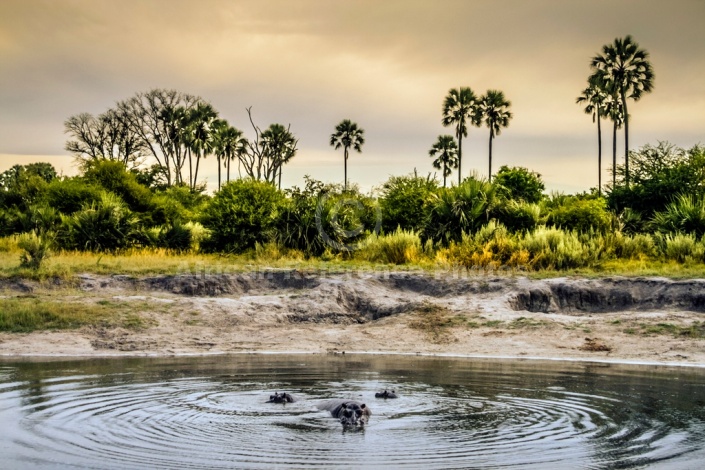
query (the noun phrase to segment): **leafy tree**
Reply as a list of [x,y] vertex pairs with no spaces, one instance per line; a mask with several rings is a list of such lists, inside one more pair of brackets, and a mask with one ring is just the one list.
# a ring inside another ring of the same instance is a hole
[[460,185],[462,178],[462,138],[468,135],[467,125],[469,120],[471,125],[479,126],[481,123],[481,114],[479,113],[478,100],[471,88],[467,87],[460,87],[462,88],[449,90],[448,94],[444,100],[442,112],[442,123],[444,127],[455,126],[455,135],[458,141],[458,184]]
[[630,173],[631,185],[626,185],[626,166],[618,165],[616,169],[616,184],[607,195],[610,207],[619,212],[627,208],[642,214],[643,218],[648,219],[657,211],[661,211],[680,194],[699,195],[705,193],[705,148],[696,145],[687,151],[667,142],[659,142],[656,146],[646,145],[631,153],[632,168]]
[[673,202],[669,203],[663,211],[655,213],[651,223],[654,229],[663,233],[676,232],[684,234],[692,234],[697,238],[702,238],[705,234],[705,194],[701,194],[697,196],[690,194],[684,194],[675,198]]
[[392,176],[382,185],[381,194],[379,201],[382,214],[382,228],[385,233],[392,233],[399,228],[404,231],[412,231],[420,233],[424,225],[424,205],[429,198],[438,188],[438,181],[430,175],[422,177],[415,173],[407,176]]
[[274,229],[284,197],[272,184],[265,182],[248,179],[242,179],[225,184],[221,189],[210,201],[203,213],[202,218],[203,225],[212,232],[207,248],[214,251],[239,252],[249,248],[254,248],[256,243],[261,243],[271,240],[274,236]]
[[216,110],[208,103],[201,102],[191,109],[188,117],[189,127],[191,137],[190,142],[190,150],[196,154],[196,162],[191,188],[195,189],[197,183],[200,161],[205,158],[213,149],[213,132],[217,122],[218,114]]
[[492,143],[495,136],[500,135],[502,128],[507,127],[512,116],[509,110],[511,103],[505,99],[503,92],[495,90],[488,90],[486,94],[481,98],[479,108],[483,120],[486,126],[490,129],[489,146],[489,168],[488,179],[491,183],[492,177]]
[[545,187],[540,174],[534,172],[522,167],[510,167],[503,165],[499,170],[495,178],[495,185],[497,186],[499,194],[508,199],[527,202],[528,203],[538,203],[543,197],[543,193]]
[[14,207],[20,210],[25,210],[31,205],[39,203],[44,195],[48,182],[56,178],[56,172],[52,165],[45,163],[34,163],[26,165],[14,165],[11,168],[0,174],[0,207]]
[[653,88],[654,72],[651,64],[648,59],[649,53],[640,47],[629,34],[624,38],[616,38],[613,44],[603,46],[602,53],[592,59],[591,66],[594,71],[593,76],[620,98],[623,107],[625,135],[625,182],[628,187],[630,182],[629,173],[629,117],[627,103],[628,98],[637,101],[641,98],[643,94],[651,92]]
[[441,135],[429,151],[429,157],[437,157],[433,162],[433,167],[442,170],[443,178],[443,187],[446,187],[446,178],[451,174],[452,170],[459,167],[458,147],[452,135]]
[[576,104],[585,104],[584,112],[592,116],[593,123],[597,122],[598,140],[598,192],[601,192],[602,184],[601,180],[602,174],[602,149],[601,126],[601,118],[607,114],[606,107],[609,95],[595,79],[589,81],[589,85],[576,100]]
[[337,131],[330,136],[330,145],[334,147],[336,150],[343,147],[344,151],[344,191],[347,191],[347,162],[349,154],[349,148],[351,147],[358,152],[361,152],[362,145],[365,143],[364,136],[364,130],[358,127],[358,125],[348,119],[345,119],[336,126],[335,131]]

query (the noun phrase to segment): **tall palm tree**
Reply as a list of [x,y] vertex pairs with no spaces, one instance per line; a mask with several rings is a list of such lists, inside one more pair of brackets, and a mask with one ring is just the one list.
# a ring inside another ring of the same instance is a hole
[[602,182],[601,184],[602,168],[602,150],[601,127],[601,118],[606,115],[606,103],[610,95],[606,93],[597,81],[591,80],[589,85],[576,100],[576,104],[585,104],[584,112],[592,115],[593,123],[597,121],[598,139],[598,194],[601,194]]
[[290,131],[281,124],[271,124],[261,135],[261,144],[269,157],[273,159],[273,165],[274,173],[272,176],[272,183],[278,175],[278,186],[281,190],[281,177],[283,165],[289,162],[295,155],[297,150],[296,146],[298,141]]
[[213,140],[212,142],[213,125],[218,116],[217,112],[209,103],[200,103],[190,112],[191,142],[192,151],[196,153],[196,162],[191,189],[195,189],[197,181],[199,166],[201,158],[205,159],[208,154],[212,149]]
[[486,94],[481,98],[480,105],[481,116],[486,126],[490,129],[489,148],[489,165],[488,182],[492,180],[492,143],[495,136],[500,135],[502,128],[507,127],[512,117],[512,113],[508,110],[512,103],[505,99],[503,92],[496,90],[488,90]]
[[449,135],[439,135],[438,139],[429,152],[429,157],[437,157],[432,164],[434,168],[442,170],[444,187],[446,187],[446,179],[451,173],[453,169],[459,167],[458,147],[453,136]]
[[603,46],[602,53],[592,59],[591,65],[597,78],[608,86],[610,90],[620,98],[624,110],[625,158],[625,180],[627,187],[629,184],[629,148],[628,133],[629,117],[627,105],[628,98],[638,101],[644,93],[652,92],[654,75],[648,52],[640,48],[629,34],[624,38],[616,38],[613,44]]
[[469,119],[471,125],[479,126],[481,123],[480,116],[478,112],[478,100],[471,88],[467,87],[460,87],[462,88],[449,90],[448,94],[444,100],[442,122],[444,127],[455,126],[455,135],[458,141],[458,184],[460,184],[462,177],[462,138],[468,135],[467,127]]
[[352,122],[348,119],[345,119],[336,126],[335,131],[337,131],[330,136],[330,145],[334,147],[336,150],[343,146],[344,150],[344,190],[347,191],[347,162],[349,154],[349,148],[351,147],[358,152],[361,152],[361,146],[365,143],[364,136],[364,130],[358,127],[356,123]]
[[613,95],[608,95],[608,96],[605,102],[605,109],[604,107],[605,114],[613,123],[612,148],[613,152],[613,164],[612,166],[613,180],[612,184],[614,189],[616,184],[617,148],[617,130],[621,128],[624,123],[624,112],[621,100]]
[[224,120],[219,119],[214,122],[212,139],[213,143],[213,150],[218,160],[218,188],[221,189],[221,161],[224,161],[224,165],[227,169],[227,182],[230,182],[230,161],[238,157],[244,148],[243,133],[239,130],[231,126]]

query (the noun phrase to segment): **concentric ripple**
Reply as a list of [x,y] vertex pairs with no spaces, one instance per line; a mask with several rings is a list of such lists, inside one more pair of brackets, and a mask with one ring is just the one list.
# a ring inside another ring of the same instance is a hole
[[[176,359],[142,359],[71,362],[28,362],[0,364],[0,447],[5,468],[194,468],[358,468],[362,467],[419,468],[625,468],[652,465],[694,469],[705,454],[705,374],[699,369],[686,370],[605,365],[579,365],[407,357],[301,356],[247,356]],[[327,413],[316,410],[315,403],[335,396],[365,401],[373,413],[365,429],[346,431]],[[298,396],[294,404],[265,403],[273,391],[286,391]],[[396,389],[401,398],[386,400],[374,399],[375,390]]]

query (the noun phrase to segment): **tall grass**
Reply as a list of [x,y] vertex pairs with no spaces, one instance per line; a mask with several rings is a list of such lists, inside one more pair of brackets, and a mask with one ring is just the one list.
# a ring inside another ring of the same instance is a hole
[[392,233],[387,235],[371,235],[364,241],[361,249],[355,252],[355,257],[359,259],[375,262],[398,265],[419,262],[423,254],[420,237],[416,232],[398,229]]

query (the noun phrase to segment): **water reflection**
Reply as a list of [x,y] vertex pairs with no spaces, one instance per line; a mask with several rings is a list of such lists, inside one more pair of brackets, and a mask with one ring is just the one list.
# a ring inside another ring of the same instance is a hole
[[[622,468],[659,465],[687,468],[705,457],[705,371],[699,369],[535,362],[392,356],[245,355],[192,358],[143,358],[0,363],[0,449],[9,468],[255,468],[292,467],[349,468],[389,466],[415,468]],[[341,397],[367,402],[373,413],[368,426],[359,432],[345,432],[335,419],[315,408],[316,401]],[[298,402],[277,405],[265,402],[274,391],[295,393]],[[394,388],[401,396],[394,400],[374,399],[375,391]]]

